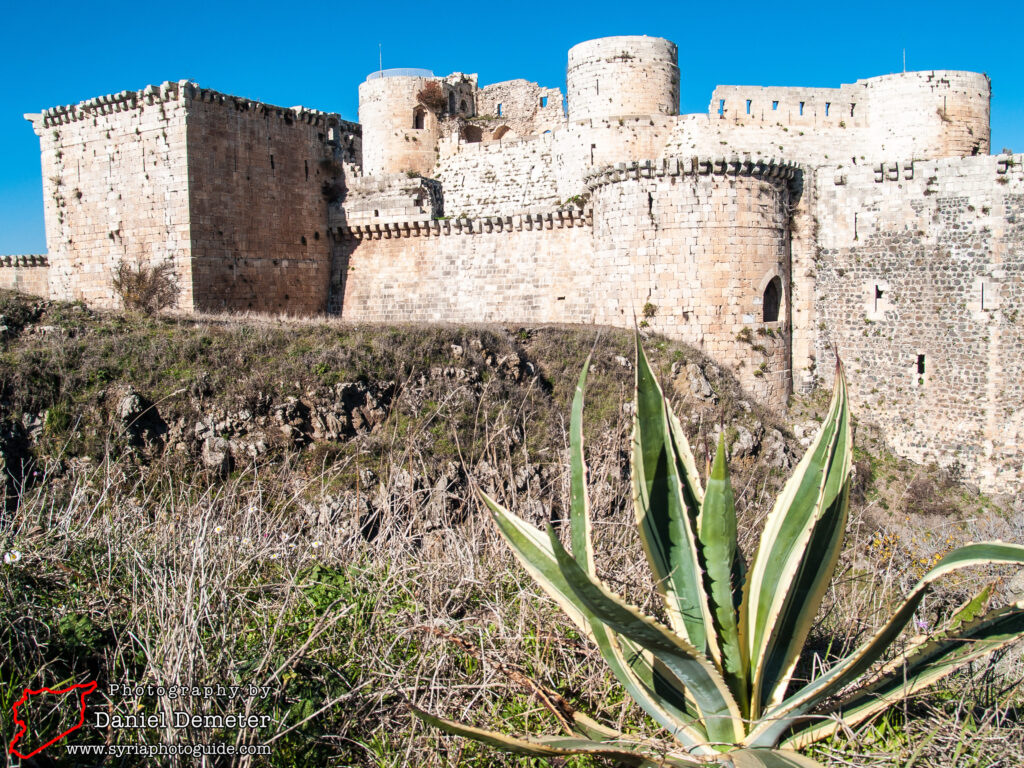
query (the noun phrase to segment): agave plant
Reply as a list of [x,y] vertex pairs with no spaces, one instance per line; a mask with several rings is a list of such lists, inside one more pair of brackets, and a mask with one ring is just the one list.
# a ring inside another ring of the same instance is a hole
[[970,544],[950,553],[925,574],[892,616],[869,640],[801,688],[794,685],[793,673],[840,556],[848,512],[852,443],[845,375],[838,365],[830,408],[818,435],[784,487],[768,517],[754,559],[748,568],[737,544],[737,520],[722,436],[706,483],[702,484],[687,439],[638,342],[631,466],[633,498],[638,528],[664,609],[665,623],[627,604],[598,578],[594,564],[582,425],[588,359],[579,378],[571,413],[571,555],[554,530],[540,531],[483,494],[499,530],[523,566],[599,650],[620,683],[643,710],[672,737],[657,743],[619,733],[576,711],[563,719],[567,735],[512,737],[438,718],[414,707],[416,716],[450,733],[470,737],[505,751],[551,757],[585,754],[607,757],[629,766],[733,766],[737,768],[819,767],[818,763],[796,751],[843,728],[864,722],[895,702],[943,678],[959,666],[1012,643],[1024,632],[1024,602],[981,615],[989,593],[985,589],[955,612],[944,632],[912,642],[885,664],[880,663],[936,579],[955,570],[978,564],[1024,563],[1024,547],[1000,542]]

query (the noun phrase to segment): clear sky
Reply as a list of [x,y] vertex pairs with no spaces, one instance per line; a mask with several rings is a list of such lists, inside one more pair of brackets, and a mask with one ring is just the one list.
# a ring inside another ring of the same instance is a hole
[[960,2],[736,2],[668,3],[595,0],[539,3],[486,0],[479,2],[215,2],[18,2],[7,0],[0,18],[0,147],[0,253],[45,253],[38,141],[22,114],[153,83],[189,78],[206,87],[283,106],[301,105],[340,113],[345,119],[357,120],[357,84],[378,67],[378,44],[382,45],[384,67],[424,67],[440,75],[455,71],[479,73],[481,85],[519,77],[564,90],[567,49],[582,40],[611,35],[642,34],[669,38],[679,45],[682,113],[705,112],[715,84],[832,87],[862,78],[900,71],[905,47],[907,69],[955,69],[987,72],[992,80],[992,149],[1024,151],[1024,66],[1021,5],[1005,0],[978,5]]

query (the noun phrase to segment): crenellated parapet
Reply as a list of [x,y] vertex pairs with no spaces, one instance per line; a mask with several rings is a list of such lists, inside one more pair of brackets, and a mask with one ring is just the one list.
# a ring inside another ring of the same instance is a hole
[[49,267],[49,260],[47,255],[31,254],[33,255],[0,255],[0,268]]
[[605,166],[584,176],[584,184],[592,191],[602,186],[633,179],[690,176],[746,176],[758,178],[791,180],[801,171],[801,165],[784,160],[716,157],[712,158],[691,157],[687,158],[664,158],[657,160],[634,161]]
[[164,103],[193,101],[203,103],[221,104],[244,112],[248,111],[261,116],[275,116],[284,121],[316,126],[325,128],[339,127],[348,132],[360,133],[361,129],[358,123],[341,120],[339,115],[299,106],[285,108],[201,87],[190,80],[166,81],[160,85],[149,85],[137,91],[123,91],[91,98],[75,104],[52,107],[36,115],[26,115],[39,128],[50,128],[91,119],[101,115],[109,115]]
[[334,228],[335,237],[340,240],[373,240],[424,237],[434,237],[512,232],[555,230],[592,225],[592,209],[566,208],[542,213],[527,213],[507,216],[463,217],[451,219],[428,219],[360,225],[340,225]]

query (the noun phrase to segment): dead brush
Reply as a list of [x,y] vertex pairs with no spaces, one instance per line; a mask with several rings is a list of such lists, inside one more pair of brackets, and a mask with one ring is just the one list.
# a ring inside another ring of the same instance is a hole
[[127,261],[122,261],[115,270],[111,282],[113,288],[126,310],[139,312],[145,315],[153,315],[176,304],[179,291],[173,263],[167,260],[153,265],[146,265],[140,262],[133,265]]

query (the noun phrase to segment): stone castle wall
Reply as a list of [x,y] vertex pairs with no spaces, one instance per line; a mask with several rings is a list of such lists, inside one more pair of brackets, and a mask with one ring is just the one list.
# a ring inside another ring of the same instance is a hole
[[592,175],[586,180],[594,203],[592,223],[574,209],[538,214],[367,226],[339,230],[332,281],[332,311],[358,321],[547,322],[597,323],[628,327],[643,317],[645,304],[655,308],[650,328],[690,342],[737,369],[745,386],[771,404],[782,406],[789,392],[789,347],[786,333],[788,297],[781,295],[779,318],[764,322],[762,301],[768,282],[789,283],[788,190],[797,170],[787,164],[746,164],[676,159],[656,162],[621,164]]
[[818,210],[823,222],[815,287],[819,328],[816,353],[818,375],[827,383],[831,378],[834,343],[847,363],[855,411],[881,424],[898,452],[917,461],[958,467],[966,478],[988,491],[1018,487],[1022,478],[1021,449],[1024,444],[1024,206],[1024,155],[891,163],[817,177]]
[[15,256],[0,256],[0,288],[28,294],[44,298],[49,297],[49,265],[47,255],[17,255]]
[[330,258],[326,238],[328,221],[324,185],[335,181],[344,162],[359,158],[358,127],[321,112],[274,107],[200,88],[186,80],[100,98],[30,116],[41,143],[45,208],[50,268],[49,291],[54,298],[86,301],[95,306],[118,307],[112,279],[120,263],[148,266],[172,262],[179,291],[178,307],[188,310],[246,310],[312,313],[325,309]]
[[325,311],[330,268],[327,205],[323,189],[334,168],[334,144],[328,141],[338,122],[321,113],[278,108],[201,89],[191,89],[187,122],[189,193],[194,307],[202,310],[278,312],[308,315]]
[[185,83],[166,83],[135,92],[123,92],[30,116],[41,145],[47,246],[50,264],[49,288],[52,298],[85,301],[94,306],[113,307],[118,305],[111,282],[115,268],[123,261],[150,266],[167,261],[174,264],[183,308],[192,308],[190,235]]

